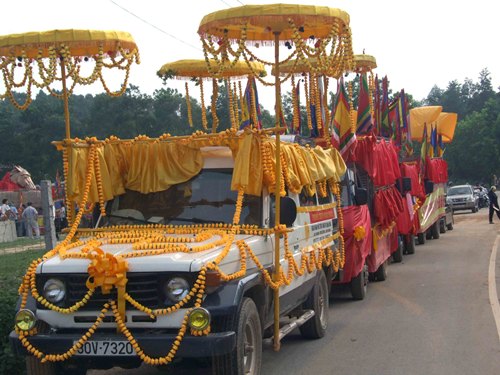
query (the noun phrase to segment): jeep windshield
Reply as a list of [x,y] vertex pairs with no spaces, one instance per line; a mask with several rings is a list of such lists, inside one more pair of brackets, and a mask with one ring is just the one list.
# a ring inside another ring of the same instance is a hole
[[[232,169],[204,169],[198,175],[187,181],[173,186],[163,191],[145,194],[130,190],[107,203],[106,210],[107,216],[100,218],[98,226],[102,227],[106,226],[132,224],[132,225],[161,224],[180,225],[214,223],[220,223],[231,224],[235,210],[237,198],[237,192],[230,189],[232,176]],[[240,224],[252,224],[261,226],[262,214],[262,198],[246,195],[243,202]]]
[[450,196],[457,195],[468,195],[472,194],[471,188],[467,186],[457,186],[455,187],[450,187],[447,194]]

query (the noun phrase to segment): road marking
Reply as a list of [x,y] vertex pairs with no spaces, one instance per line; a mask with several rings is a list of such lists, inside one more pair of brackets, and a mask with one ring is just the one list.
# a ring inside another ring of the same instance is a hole
[[491,306],[497,329],[498,335],[500,341],[500,305],[496,285],[495,269],[496,265],[496,256],[500,241],[500,236],[497,236],[493,245],[492,251],[489,264],[488,280],[489,288],[489,297]]

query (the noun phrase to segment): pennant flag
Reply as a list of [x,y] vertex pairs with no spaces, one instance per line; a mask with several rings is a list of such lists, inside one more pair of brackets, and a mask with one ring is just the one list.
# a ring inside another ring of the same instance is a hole
[[252,125],[253,128],[261,129],[261,111],[259,103],[257,89],[255,79],[254,77],[249,77],[247,83],[244,94],[244,99],[242,104],[241,113],[241,121],[240,130],[248,126]]
[[300,136],[301,130],[301,123],[300,102],[300,82],[295,86],[295,90],[294,94],[295,94],[293,106],[293,122],[294,128],[293,130],[295,134],[299,134]]
[[374,107],[374,117],[373,121],[374,131],[375,135],[379,135],[380,133],[381,113],[380,106],[381,105],[380,100],[380,90],[378,76],[377,74],[375,78]]
[[352,130],[349,105],[343,79],[343,76],[338,80],[337,89],[337,95],[335,96],[334,107],[334,112],[332,116],[333,127],[332,138],[332,145],[338,149],[343,156],[356,139],[356,135]]
[[445,143],[444,145],[442,134],[439,134],[438,137],[438,156],[441,157],[443,156],[445,149]]
[[[421,152],[421,163],[422,167],[421,169],[423,172],[424,168],[428,150],[427,137],[427,126],[425,125],[422,139]],[[425,175],[424,172],[423,175]]]
[[381,116],[380,131],[379,135],[383,137],[391,137],[392,134],[390,126],[389,117],[389,111],[388,88],[388,80],[386,75],[382,81],[382,93],[381,112]]
[[373,124],[372,123],[371,108],[370,106],[368,85],[365,72],[360,75],[360,89],[358,101],[357,122],[357,127],[356,134],[365,134],[369,133],[372,129]]

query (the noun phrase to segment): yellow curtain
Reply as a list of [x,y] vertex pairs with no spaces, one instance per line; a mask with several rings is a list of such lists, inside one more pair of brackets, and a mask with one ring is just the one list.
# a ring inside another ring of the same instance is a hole
[[238,148],[235,152],[235,161],[231,187],[232,190],[239,190],[239,188],[243,188],[246,194],[260,196],[262,191],[263,171],[261,151],[261,138],[250,133],[244,135],[242,139],[240,139]]

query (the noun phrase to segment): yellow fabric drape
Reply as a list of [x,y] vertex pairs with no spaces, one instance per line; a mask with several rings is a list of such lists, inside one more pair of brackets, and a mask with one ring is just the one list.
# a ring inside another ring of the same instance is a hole
[[263,173],[262,159],[260,145],[261,147],[261,138],[253,136],[250,132],[250,134],[245,134],[242,140],[240,140],[238,150],[236,150],[235,161],[231,185],[231,189],[236,191],[240,188],[244,188],[246,194],[260,196],[262,191]]
[[[99,202],[98,186],[96,176],[97,166],[100,171],[103,197],[105,201],[124,193],[126,189],[137,191],[144,194],[166,190],[172,185],[187,181],[197,175],[203,167],[203,155],[202,148],[209,145],[230,147],[234,160],[234,169],[230,188],[236,191],[243,187],[245,194],[260,196],[264,185],[272,192],[275,184],[275,143],[273,139],[259,134],[246,133],[237,138],[221,138],[211,143],[204,139],[183,143],[179,142],[123,141],[95,144],[95,159],[88,202],[93,203]],[[282,167],[286,177],[287,188],[292,192],[300,192],[305,185],[314,192],[316,183],[331,180],[340,181],[347,168],[337,149],[307,148],[295,144],[283,143],[281,148],[284,165]],[[69,160],[68,196],[71,201],[82,202],[88,166],[88,157],[90,148],[73,144],[69,148]],[[264,162],[267,162],[271,175],[269,179],[264,176]],[[265,157],[262,153],[263,149],[268,150]]]
[[[203,162],[200,150],[174,143],[157,143],[139,142],[134,144],[128,143],[97,145],[96,150],[96,157],[99,161],[104,200],[109,200],[116,196],[124,193],[126,189],[138,191],[145,194],[165,190],[172,185],[186,181],[198,174],[202,168]],[[77,202],[82,200],[87,170],[89,147],[72,147],[69,157],[69,165],[68,194],[70,199]],[[88,200],[94,203],[99,201],[97,187],[97,183],[94,172],[92,179]]]

